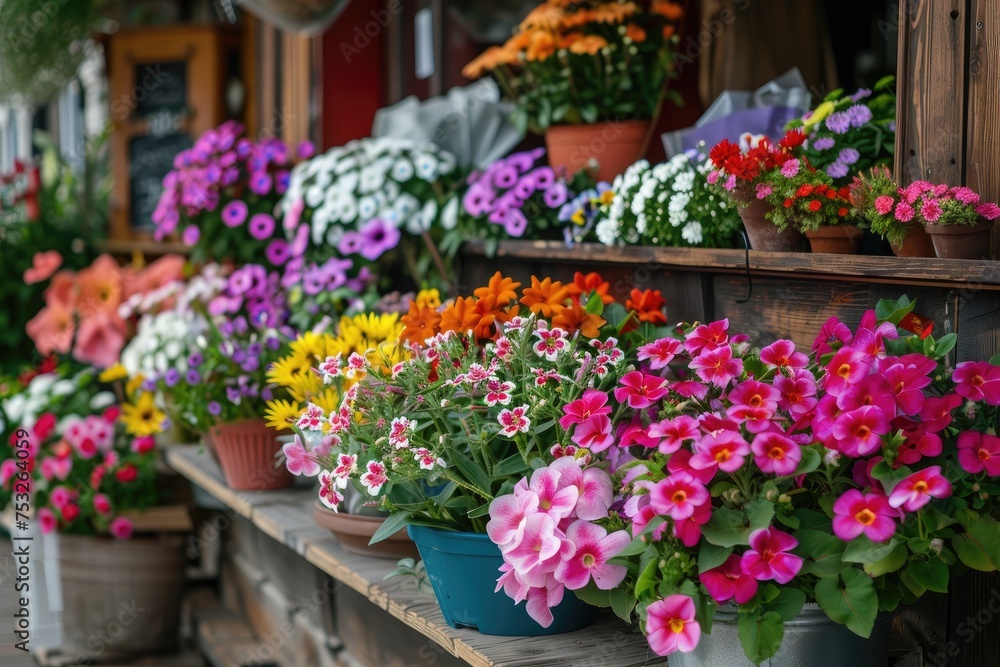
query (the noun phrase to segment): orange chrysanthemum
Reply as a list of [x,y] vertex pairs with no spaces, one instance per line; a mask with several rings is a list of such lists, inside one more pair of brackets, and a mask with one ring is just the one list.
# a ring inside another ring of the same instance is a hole
[[476,299],[472,297],[457,297],[454,302],[444,309],[441,315],[440,328],[442,332],[452,331],[458,333],[463,333],[467,331],[476,329],[480,321],[480,315],[476,311]]
[[528,61],[544,61],[556,51],[556,42],[553,34],[547,31],[543,31],[539,30],[534,32],[531,37],[531,41],[527,47],[526,52],[526,57]]
[[584,307],[578,303],[574,303],[562,309],[552,320],[553,327],[561,328],[571,334],[577,331],[585,338],[592,339],[599,336],[601,328],[607,321],[593,313],[588,313]]
[[610,284],[604,281],[601,275],[596,272],[591,272],[587,274],[577,271],[574,275],[574,282],[567,285],[571,292],[571,296],[575,298],[582,295],[596,293],[600,296],[603,304],[607,305],[614,302],[615,298],[609,294]]
[[580,55],[588,55],[592,56],[597,54],[600,50],[608,46],[608,42],[602,37],[594,35],[588,35],[570,45],[569,52]]
[[525,288],[520,303],[528,307],[534,313],[547,318],[559,313],[565,306],[566,301],[571,297],[570,289],[558,281],[553,281],[549,278],[540,281],[533,275],[531,287]]
[[522,21],[519,26],[520,30],[527,30],[536,28],[554,32],[561,26],[564,18],[564,11],[557,5],[547,3],[538,6],[532,10]]
[[655,324],[666,324],[667,319],[663,309],[666,303],[659,290],[647,289],[643,291],[632,289],[629,298],[626,302],[626,308],[635,311],[639,321]]
[[641,43],[645,41],[647,36],[646,31],[640,26],[630,22],[626,28],[626,37],[636,43]]
[[402,316],[400,320],[404,326],[401,337],[411,343],[420,344],[440,331],[442,316],[436,309],[420,306],[412,300],[408,313]]
[[504,276],[498,270],[490,279],[487,285],[474,290],[474,295],[480,299],[483,299],[491,295],[495,297],[497,303],[506,306],[517,297],[517,290],[522,284]]
[[675,3],[668,0],[653,0],[651,8],[653,12],[661,14],[669,20],[674,21],[678,21],[683,17],[684,13],[683,7]]
[[638,12],[640,8],[633,2],[625,3],[609,3],[603,4],[594,10],[594,20],[603,23],[619,23]]

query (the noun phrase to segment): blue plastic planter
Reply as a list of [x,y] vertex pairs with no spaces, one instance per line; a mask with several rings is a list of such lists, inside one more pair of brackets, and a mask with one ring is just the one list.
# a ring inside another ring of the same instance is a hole
[[592,624],[598,612],[596,608],[582,602],[568,590],[561,604],[553,610],[554,620],[548,628],[543,628],[528,615],[525,603],[516,604],[502,591],[494,592],[503,560],[499,548],[486,535],[441,530],[422,526],[408,526],[409,535],[417,546],[446,622],[453,628],[469,627],[488,635],[511,636],[536,636],[556,634],[580,630]]

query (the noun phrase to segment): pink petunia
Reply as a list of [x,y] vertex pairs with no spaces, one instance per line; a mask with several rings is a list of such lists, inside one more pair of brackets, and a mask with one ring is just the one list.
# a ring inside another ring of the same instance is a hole
[[896,485],[888,499],[889,505],[894,508],[901,508],[908,512],[915,512],[930,502],[931,498],[944,498],[950,496],[952,492],[952,484],[942,475],[940,466],[932,466],[908,476]]
[[683,348],[683,342],[670,337],[659,339],[655,342],[644,345],[639,348],[637,359],[640,361],[650,361],[649,366],[651,370],[659,370],[667,366]]
[[541,627],[546,628],[550,626],[554,619],[551,609],[560,604],[564,596],[564,586],[560,584],[549,584],[543,587],[529,587],[526,597],[526,610],[530,617],[536,621]]
[[788,552],[798,546],[798,540],[774,527],[755,530],[750,536],[750,549],[742,554],[740,566],[743,572],[759,581],[773,580],[780,584],[786,584],[797,575],[803,564],[803,559]]
[[572,515],[579,497],[579,489],[575,486],[565,484],[562,479],[561,469],[550,466],[536,470],[532,473],[528,486],[529,493],[535,493],[538,499],[537,512],[549,515],[557,522]]
[[578,425],[574,428],[571,440],[578,446],[589,449],[593,452],[600,452],[609,448],[615,440],[610,419],[606,414],[593,415],[586,421]]
[[964,470],[974,475],[984,471],[991,476],[1000,476],[1000,437],[975,431],[965,431],[959,434],[957,442],[959,463]]
[[623,376],[619,382],[619,386],[614,391],[615,399],[621,403],[627,403],[632,409],[643,409],[651,406],[669,392],[668,384],[666,380],[657,376],[637,371],[631,371]]
[[109,531],[115,538],[123,540],[128,539],[131,537],[134,531],[134,527],[131,521],[124,517],[119,516],[112,520],[109,526]]
[[732,406],[727,409],[727,415],[738,424],[744,424],[751,433],[759,433],[770,428],[770,419],[775,415],[781,395],[779,391],[769,384],[751,379],[743,382],[733,388],[729,395]]
[[952,375],[952,379],[956,384],[956,390],[959,395],[969,400],[978,402],[983,401],[990,405],[1000,405],[1000,366],[996,366],[986,362],[963,362],[958,364]]
[[847,391],[853,385],[868,375],[871,369],[871,364],[865,354],[848,346],[836,352],[826,368],[826,373],[823,380],[825,390],[830,394],[837,396]]
[[693,452],[685,448],[681,448],[670,456],[667,465],[669,473],[678,473],[682,472],[688,474],[702,484],[708,484],[715,475],[716,471],[714,468],[702,469],[697,469],[690,465],[690,460],[693,456]]
[[565,487],[572,486],[576,488],[578,493],[575,509],[575,514],[578,518],[591,521],[606,517],[613,500],[613,485],[608,473],[600,468],[593,467],[582,470],[573,457],[568,457],[551,463],[549,468],[560,472],[559,485]]
[[881,436],[888,433],[890,424],[886,416],[879,408],[865,405],[855,410],[844,413],[837,417],[833,425],[832,436],[838,440],[835,449],[851,457],[867,456],[877,451],[882,446]]
[[286,459],[286,468],[293,474],[297,476],[303,475],[309,477],[313,477],[319,474],[321,468],[319,464],[305,447],[297,434],[292,442],[285,443],[282,447],[282,451]]
[[989,221],[992,221],[1000,217],[1000,206],[991,202],[983,203],[977,206],[975,210],[977,214]]
[[676,652],[689,653],[698,645],[701,633],[700,625],[695,618],[695,606],[691,597],[675,594],[654,602],[647,607],[646,634],[650,646],[658,655],[665,656]]
[[757,435],[751,444],[755,462],[762,472],[782,476],[787,476],[793,474],[800,463],[802,454],[800,446],[790,438],[777,432],[766,432]]
[[561,560],[555,571],[555,578],[571,590],[577,590],[587,585],[592,579],[597,587],[602,590],[610,590],[622,582],[628,570],[624,565],[609,564],[607,561],[617,555],[630,543],[631,539],[626,531],[622,530],[609,534],[605,528],[584,520],[575,520],[566,530],[566,538],[576,547],[571,558]]
[[886,542],[894,535],[896,528],[894,517],[896,513],[885,496],[875,492],[863,494],[858,489],[850,489],[838,498],[833,507],[834,512],[833,525],[834,534],[843,541],[851,541],[863,533],[873,542]]
[[705,350],[697,357],[691,361],[689,365],[704,382],[710,383],[718,387],[725,387],[736,377],[742,373],[744,368],[742,359],[733,358],[732,350],[728,345],[709,350]]
[[824,324],[814,341],[812,345],[812,349],[815,353],[817,358],[835,351],[834,344],[838,348],[851,342],[852,334],[849,328],[835,317],[830,317]]
[[318,478],[320,485],[318,493],[319,498],[322,504],[337,513],[340,504],[344,501],[344,497],[339,490],[338,477],[329,471],[323,471]]
[[805,369],[796,369],[792,378],[781,374],[775,376],[774,385],[780,395],[778,407],[788,412],[795,417],[808,414],[817,405],[817,388],[815,379],[812,373]]
[[808,363],[808,356],[795,350],[795,345],[791,340],[781,339],[762,349],[760,353],[760,360],[767,365],[782,368],[804,368]]
[[538,510],[538,495],[532,492],[528,492],[517,495],[508,494],[496,497],[490,504],[489,511],[490,520],[487,524],[486,531],[492,541],[502,548],[512,543],[523,520]]
[[656,483],[650,491],[650,505],[657,514],[666,515],[675,520],[687,519],[694,514],[696,507],[703,505],[710,500],[709,492],[702,483],[686,472],[677,472]]
[[920,411],[920,419],[928,431],[934,433],[940,432],[952,422],[952,412],[962,404],[962,397],[957,394],[949,394],[942,397],[930,397],[926,398]]
[[873,406],[879,408],[885,415],[892,416],[896,414],[896,401],[886,378],[879,374],[873,374],[862,378],[837,397],[837,407],[845,412],[854,410],[864,406]]
[[37,516],[42,534],[49,534],[57,528],[57,520],[54,514],[50,509],[44,507],[37,510]]
[[661,439],[658,446],[659,453],[670,454],[677,451],[686,441],[696,441],[700,436],[698,422],[692,417],[685,415],[681,415],[674,418],[652,423],[647,431],[650,436]]
[[717,321],[697,326],[685,336],[684,347],[691,355],[696,355],[705,350],[712,350],[728,344],[728,332],[729,322],[727,318]]
[[734,472],[742,467],[746,456],[751,452],[748,444],[737,431],[721,431],[715,434],[709,434],[700,440],[690,461],[692,467],[701,470],[709,469],[713,470],[717,469],[730,473]]
[[673,521],[673,533],[685,546],[690,548],[695,546],[701,538],[701,531],[700,527],[706,523],[711,519],[711,508],[710,503],[706,503],[695,508],[694,514],[690,517],[685,519],[677,520]]
[[563,546],[563,542],[556,533],[556,522],[550,515],[539,513],[529,515],[521,522],[514,539],[504,551],[504,558],[518,573],[527,573],[559,554]]
[[891,432],[901,431],[905,439],[898,449],[896,460],[896,465],[913,465],[925,457],[932,458],[941,454],[943,447],[943,442],[940,436],[935,433],[929,431],[927,423],[923,422],[916,422],[906,417],[899,417],[891,423]]
[[756,595],[758,588],[758,580],[742,572],[740,555],[730,554],[726,561],[721,565],[701,573],[699,579],[713,598],[719,603],[723,603],[733,599],[739,604],[745,604]]

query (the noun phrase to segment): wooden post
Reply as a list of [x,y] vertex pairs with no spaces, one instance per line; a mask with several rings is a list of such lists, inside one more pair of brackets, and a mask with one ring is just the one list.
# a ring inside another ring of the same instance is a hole
[[[966,149],[967,153],[965,179],[967,185],[981,194],[987,201],[1000,202],[1000,5],[993,0],[970,0],[967,29],[969,34],[969,45]],[[992,249],[994,257],[1000,257],[1000,234],[994,226]]]

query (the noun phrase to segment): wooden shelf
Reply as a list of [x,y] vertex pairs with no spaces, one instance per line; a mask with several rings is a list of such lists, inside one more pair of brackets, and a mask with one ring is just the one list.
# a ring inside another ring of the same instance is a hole
[[395,567],[395,561],[368,557],[345,551],[331,534],[312,522],[312,509],[316,496],[312,490],[300,489],[261,492],[232,490],[226,486],[217,463],[195,445],[178,445],[167,448],[167,460],[174,469],[271,537],[288,546],[310,563],[365,597],[372,603],[435,642],[451,654],[476,667],[539,667],[557,665],[564,667],[632,667],[666,665],[665,661],[651,652],[644,637],[612,614],[603,614],[590,628],[577,632],[547,637],[491,637],[472,630],[455,630],[447,625],[434,598],[416,588],[413,581],[403,577],[383,582],[383,577]]
[[[749,268],[754,275],[777,275],[885,283],[926,284],[936,286],[961,286],[979,289],[1000,290],[1000,261],[825,254],[750,252],[748,263],[746,250],[632,246],[612,247],[597,243],[582,243],[570,248],[560,241],[502,241],[499,245],[496,257],[568,263],[572,262],[641,265],[652,271],[709,271],[715,273],[743,273]],[[473,242],[466,245],[463,252],[466,256],[485,256],[482,243]]]

